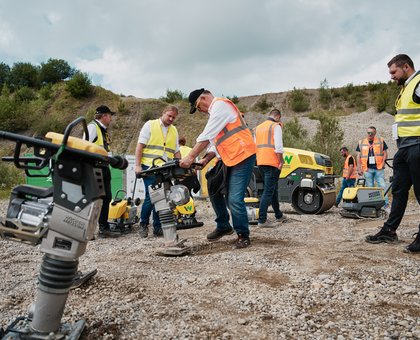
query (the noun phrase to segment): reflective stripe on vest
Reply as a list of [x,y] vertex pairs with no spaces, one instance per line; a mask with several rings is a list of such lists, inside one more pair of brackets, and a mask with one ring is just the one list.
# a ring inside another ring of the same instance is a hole
[[350,158],[352,157],[353,159],[354,164],[353,165],[353,172],[351,176],[350,175],[350,179],[356,179],[357,177],[356,170],[355,172],[356,166],[356,161],[352,155],[348,155],[345,161],[343,171],[343,177],[346,178],[347,178],[348,175],[349,167],[348,163]]
[[[383,140],[380,136],[379,138],[375,137],[372,145],[377,169],[380,170],[384,167],[384,159]],[[360,156],[361,166],[364,172],[368,169],[369,150],[371,146],[367,138],[366,138],[359,142]]]
[[257,159],[257,165],[265,165],[272,166],[278,168],[279,164],[279,158],[275,152],[274,135],[274,129],[279,123],[274,122],[270,120],[266,120],[266,121],[257,126],[255,131],[256,133]]
[[[153,162],[153,159],[166,155],[169,159],[173,159],[175,152],[177,136],[177,129],[172,125],[169,126],[167,131],[166,138],[164,137],[161,125],[160,119],[150,121],[150,137],[147,145],[144,147],[141,162],[142,165],[152,166]],[[160,165],[163,161],[156,161],[154,165]]]
[[415,76],[411,80],[408,85],[402,88],[398,97],[396,101],[396,110],[395,121],[398,127],[398,136],[403,137],[420,136],[420,104],[413,102],[413,96],[414,92],[417,86],[420,82],[420,72],[417,72]]
[[213,103],[218,100],[222,100],[232,106],[236,112],[237,118],[234,123],[229,123],[220,131],[215,140],[215,144],[218,152],[223,161],[226,166],[233,166],[238,164],[252,155],[256,154],[256,146],[250,130],[246,124],[241,114],[235,105],[230,100],[222,98],[217,98]]

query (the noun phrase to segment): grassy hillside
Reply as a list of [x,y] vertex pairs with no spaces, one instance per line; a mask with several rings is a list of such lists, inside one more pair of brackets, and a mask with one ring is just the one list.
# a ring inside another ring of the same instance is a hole
[[[134,154],[139,132],[146,121],[160,117],[162,110],[169,104],[162,99],[143,99],[118,95],[100,87],[92,87],[92,92],[88,97],[76,99],[67,91],[65,81],[50,86],[48,89],[17,91],[13,93],[3,90],[0,97],[0,129],[32,136],[43,136],[47,131],[63,132],[68,123],[80,116],[85,116],[88,122],[92,119],[96,107],[103,104],[117,112],[111,125],[112,145],[113,151],[119,154]],[[333,120],[325,124],[331,127],[339,124],[333,118],[370,110],[393,113],[393,104],[398,93],[398,89],[395,85],[378,83],[361,86],[348,85],[342,88],[329,88],[325,84],[318,89],[296,89],[292,91],[251,96],[231,98],[245,115],[248,124],[251,129],[266,119],[268,111],[274,107],[281,109],[286,124],[285,135],[285,146],[306,148],[321,152],[329,149],[322,145],[318,145],[320,139],[324,144],[327,136],[336,132],[324,129],[318,139],[311,141],[307,138],[306,127],[299,125],[305,121],[318,121],[318,126],[326,120]],[[180,114],[174,124],[181,135],[186,137],[188,145],[193,145],[197,137],[203,129],[207,121],[207,115],[202,113],[189,114],[189,105],[185,98],[173,103],[179,107]],[[11,155],[14,145],[6,141],[0,141],[0,156]],[[341,161],[337,150],[336,155],[330,155],[337,164]],[[0,165],[2,173],[12,172],[9,168],[5,170],[4,165]],[[11,182],[3,180],[2,187],[9,187]],[[81,137],[82,129],[75,130],[75,135]],[[335,130],[340,130],[339,125]]]

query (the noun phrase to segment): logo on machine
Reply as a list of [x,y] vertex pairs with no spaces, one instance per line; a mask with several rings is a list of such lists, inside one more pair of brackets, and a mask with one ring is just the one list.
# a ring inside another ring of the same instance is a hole
[[285,162],[288,164],[290,164],[292,160],[293,156],[294,155],[286,155],[284,158]]
[[83,230],[84,228],[85,230],[85,224],[82,222],[70,216],[66,216],[63,221],[65,223],[75,228]]
[[371,199],[381,198],[381,194],[380,191],[374,191],[372,193],[371,191],[368,195],[370,200]]

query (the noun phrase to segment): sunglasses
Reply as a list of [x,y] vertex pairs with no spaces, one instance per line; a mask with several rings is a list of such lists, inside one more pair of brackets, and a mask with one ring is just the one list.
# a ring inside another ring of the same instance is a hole
[[376,133],[374,132],[367,132],[368,135],[374,135]]

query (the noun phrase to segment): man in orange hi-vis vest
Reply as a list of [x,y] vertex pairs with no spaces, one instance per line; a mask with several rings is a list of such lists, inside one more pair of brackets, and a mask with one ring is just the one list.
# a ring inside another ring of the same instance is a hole
[[284,153],[282,137],[282,124],[280,123],[281,113],[279,109],[272,109],[269,114],[267,120],[260,124],[255,129],[255,137],[257,148],[257,163],[259,171],[262,175],[264,186],[259,205],[259,212],[258,227],[262,228],[267,227],[273,227],[276,225],[271,221],[267,220],[267,211],[270,204],[275,214],[276,222],[281,223],[287,220],[280,209],[278,198],[278,182],[283,162],[283,153]]
[[335,206],[337,207],[341,201],[343,193],[345,188],[350,187],[354,187],[357,176],[356,171],[356,162],[354,158],[349,152],[347,147],[343,146],[340,150],[341,154],[345,159],[345,161],[343,169],[343,177],[342,181],[341,188],[338,195],[337,196]]
[[[367,130],[367,137],[359,141],[358,145],[356,149],[357,155],[357,171],[359,176],[363,175],[366,181],[366,186],[373,187],[376,182],[379,187],[385,188],[385,173],[384,169],[385,165],[385,161],[387,158],[387,151],[388,147],[383,138],[375,136],[377,132],[375,126],[370,126]],[[385,195],[385,209],[388,209],[388,197]]]
[[[191,106],[190,114],[198,110],[209,115],[208,121],[203,131],[198,137],[195,145],[190,153],[180,161],[180,165],[185,168],[189,168],[201,151],[207,149],[207,154],[198,162],[204,167],[218,153],[221,162],[227,167],[227,173],[225,185],[227,190],[226,194],[219,192],[210,195],[210,200],[216,215],[216,229],[206,236],[209,241],[215,241],[226,235],[236,233],[238,237],[235,244],[236,248],[247,248],[250,244],[248,216],[244,200],[245,192],[251,177],[256,158],[256,146],[251,133],[241,113],[235,105],[228,99],[214,97],[211,92],[203,88],[190,92],[189,101]],[[229,217],[228,206],[232,219],[232,226]]]

